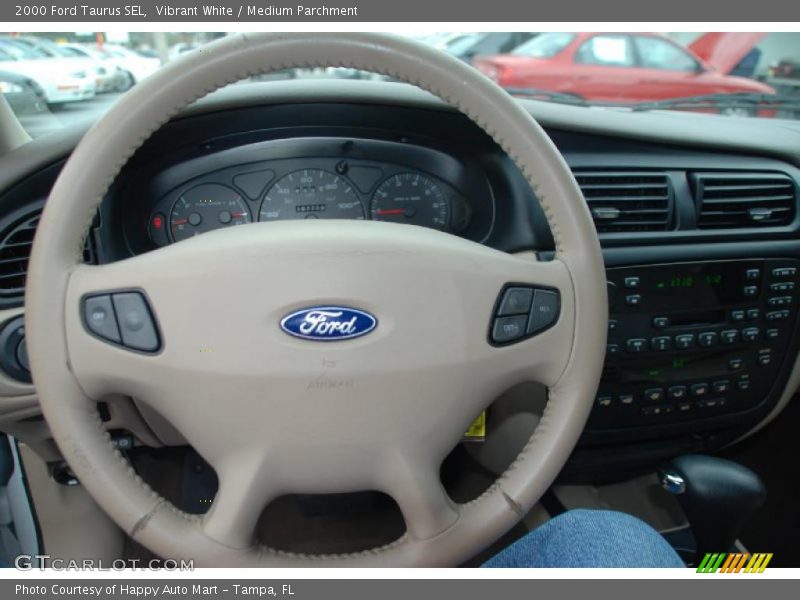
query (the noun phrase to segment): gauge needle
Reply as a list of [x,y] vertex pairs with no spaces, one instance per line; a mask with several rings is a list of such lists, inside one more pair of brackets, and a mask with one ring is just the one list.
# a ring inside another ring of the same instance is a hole
[[173,226],[180,225],[188,223],[188,219],[184,219],[186,218],[182,219],[173,220],[172,223]]
[[376,212],[377,215],[400,215],[404,214],[405,210],[401,208],[399,209],[378,209]]
[[233,218],[238,218],[246,216],[248,214],[245,212],[232,212],[231,214]]

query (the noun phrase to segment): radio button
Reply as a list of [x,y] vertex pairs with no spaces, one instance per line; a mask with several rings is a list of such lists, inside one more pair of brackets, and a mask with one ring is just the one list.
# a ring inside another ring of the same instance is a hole
[[652,350],[657,351],[665,351],[670,349],[671,343],[671,338],[668,336],[659,336],[651,339],[650,345]]
[[724,399],[704,399],[706,400],[701,400],[697,402],[698,408],[709,408],[720,407],[724,405],[725,403]]
[[735,371],[741,369],[743,365],[743,360],[740,358],[733,358],[728,361],[728,365],[729,369]]
[[640,286],[640,277],[625,277],[624,282],[624,286],[628,289],[638,289]]
[[731,320],[735,322],[742,321],[745,319],[746,314],[744,310],[732,310],[731,313]]
[[756,281],[760,279],[761,275],[761,270],[757,268],[751,269],[746,269],[746,279],[752,281]]
[[785,309],[781,310],[766,312],[765,316],[766,320],[770,321],[781,320],[786,320],[789,316],[789,311]]
[[692,409],[692,404],[689,402],[682,402],[684,403],[679,403],[676,408],[677,408],[678,412],[686,412]]
[[762,354],[757,357],[757,361],[760,366],[766,366],[770,364],[771,362],[771,355],[769,354]]
[[661,402],[664,398],[664,392],[663,388],[652,388],[644,390],[644,398],[649,401],[654,402]]
[[634,395],[632,394],[623,394],[619,396],[619,402],[624,405],[630,405],[634,403]]
[[694,334],[682,334],[675,337],[675,344],[676,348],[681,349],[688,349],[693,347],[694,345],[695,338]]
[[686,397],[687,393],[687,387],[684,385],[677,385],[669,387],[667,392],[669,399],[674,400],[680,400]]
[[618,327],[619,323],[617,320],[613,319],[609,319],[608,324],[608,330],[616,330]]
[[758,294],[758,287],[753,285],[749,286],[745,286],[742,291],[745,297],[756,297]]
[[750,381],[746,379],[742,379],[742,380],[737,381],[737,389],[741,391],[745,391],[749,389],[750,385]]
[[715,394],[724,394],[728,392],[730,387],[730,382],[727,380],[720,380],[712,383],[712,389]]
[[772,276],[776,278],[788,278],[793,277],[796,273],[796,268],[792,267],[781,267],[772,269]]
[[611,343],[606,345],[606,355],[609,356],[613,356],[619,354],[620,350],[619,346],[620,345]]
[[658,415],[671,413],[673,411],[673,407],[668,405],[662,405],[658,406],[653,406],[645,407],[641,410],[643,415]]
[[731,330],[725,330],[720,333],[720,337],[722,345],[728,345],[735,344],[738,340],[739,334],[738,330],[733,329]]
[[641,303],[641,295],[637,294],[633,294],[625,296],[625,301],[626,305],[631,306],[639,306]]
[[611,405],[612,401],[612,397],[610,396],[605,395],[603,396],[598,396],[596,400],[596,402],[599,406],[603,407],[607,407]]
[[707,395],[709,388],[709,383],[695,383],[690,388],[690,392],[692,396],[699,397]]
[[640,353],[645,351],[647,347],[647,340],[639,338],[627,340],[626,346],[629,353]]
[[658,316],[653,318],[653,327],[657,329],[662,329],[666,328],[670,326],[670,321],[669,317],[663,316]]
[[751,342],[757,340],[760,333],[758,327],[749,327],[742,330],[742,340],[746,342]]
[[717,332],[703,332],[698,335],[698,340],[699,346],[704,347],[710,347],[716,345],[718,336]]
[[768,299],[768,306],[784,306],[792,304],[792,296],[780,296],[778,297],[772,297]]
[[752,321],[754,320],[758,320],[760,316],[760,309],[757,308],[747,309],[747,318]]
[[776,328],[773,328],[766,330],[766,338],[769,339],[776,339],[780,334],[780,330]]
[[779,283],[774,283],[770,285],[770,290],[773,292],[786,292],[794,290],[795,285],[794,282],[781,282]]

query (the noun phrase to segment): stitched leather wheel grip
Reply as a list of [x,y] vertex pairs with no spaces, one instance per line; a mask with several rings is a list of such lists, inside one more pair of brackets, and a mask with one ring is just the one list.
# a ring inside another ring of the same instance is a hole
[[[84,137],[61,172],[40,220],[31,259],[26,297],[26,327],[31,366],[42,409],[57,444],[82,484],[128,535],[163,557],[194,559],[197,566],[450,566],[459,564],[501,536],[539,499],[564,465],[586,422],[601,373],[607,323],[605,276],[597,236],[580,191],[559,152],[531,116],[496,85],[459,60],[404,39],[376,34],[312,34],[235,35],[167,66],[122,97]],[[99,204],[122,167],[149,136],[193,101],[227,84],[252,76],[284,69],[330,66],[355,68],[380,73],[430,91],[474,121],[514,160],[540,201],[556,241],[556,258],[544,263],[499,252],[453,236],[411,226],[368,222],[263,223],[211,233],[110,265],[81,265],[83,242]],[[352,491],[376,488],[393,496],[403,512],[409,531],[390,545],[354,554],[308,556],[273,550],[254,541],[250,531],[265,503],[281,494]],[[158,409],[217,470],[221,487],[207,516],[186,515],[147,487],[112,446],[96,412],[96,399],[114,390]],[[506,388],[529,379],[548,385],[549,402],[535,433],[510,468],[480,498],[459,506],[447,498],[438,479],[438,466],[474,416]],[[144,290],[162,330],[164,348],[152,357],[104,343],[82,328],[79,303],[86,293],[133,288]],[[486,338],[495,299],[506,282],[554,287],[561,294],[561,312],[556,326],[526,341],[494,348]],[[379,325],[371,335],[331,346],[288,337],[276,326],[281,316],[323,300],[340,300],[376,313]],[[323,390],[309,384],[323,359],[336,366],[341,389]],[[215,317],[190,328],[193,296]],[[215,310],[234,302],[249,321],[224,320]],[[348,276],[335,279],[322,276],[335,266]],[[336,432],[324,427],[326,418],[340,418]],[[426,323],[421,306],[434,313]],[[215,351],[197,354],[202,344]],[[219,278],[212,290],[206,279]],[[422,295],[433,288],[435,299]]]

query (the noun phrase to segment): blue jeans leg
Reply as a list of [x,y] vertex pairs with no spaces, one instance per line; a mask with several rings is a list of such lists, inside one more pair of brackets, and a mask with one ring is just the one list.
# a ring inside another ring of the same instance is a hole
[[666,540],[646,523],[627,514],[612,511],[580,509],[569,511],[548,521],[486,562],[483,566],[495,568],[523,568],[528,567],[545,568],[590,567],[631,568],[656,567],[685,567],[684,563]]

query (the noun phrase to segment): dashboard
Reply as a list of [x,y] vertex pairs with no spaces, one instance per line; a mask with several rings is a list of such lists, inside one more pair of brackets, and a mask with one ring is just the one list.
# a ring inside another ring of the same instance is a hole
[[[778,414],[800,382],[797,324],[800,281],[800,131],[785,123],[736,121],[691,114],[629,114],[522,101],[546,129],[576,176],[598,228],[606,266],[610,307],[605,369],[588,426],[562,477],[580,480],[652,465],[678,453],[715,451],[747,435]],[[221,92],[191,108],[145,143],[118,176],[100,209],[86,248],[86,261],[101,263],[121,260],[218,229],[286,219],[377,219],[437,229],[507,252],[533,252],[544,261],[553,256],[553,240],[535,196],[508,156],[476,126],[425,94],[397,84],[300,83],[268,84],[273,92],[267,101],[257,84]],[[20,398],[33,391],[18,369],[24,268],[39,212],[64,160],[82,131],[37,143],[0,160],[0,302],[7,336],[0,326],[0,367],[7,377],[2,383]]]

